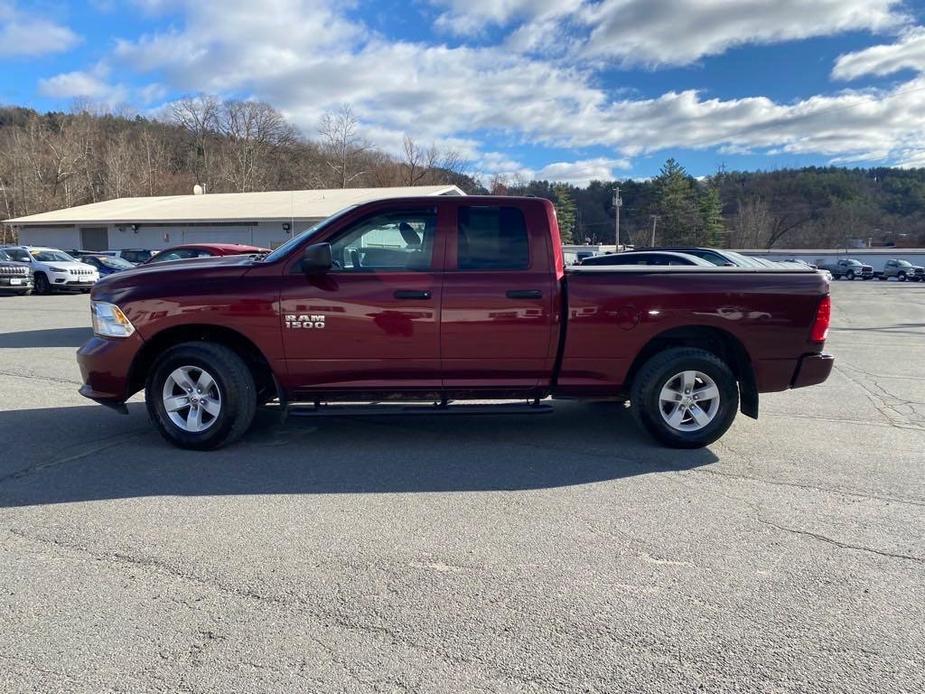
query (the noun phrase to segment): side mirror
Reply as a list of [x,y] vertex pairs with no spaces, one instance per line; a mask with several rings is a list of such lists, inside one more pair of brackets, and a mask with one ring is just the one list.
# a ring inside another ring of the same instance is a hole
[[333,267],[333,261],[331,247],[330,243],[318,243],[306,247],[303,254],[302,267],[303,271],[307,274],[314,274],[327,272]]

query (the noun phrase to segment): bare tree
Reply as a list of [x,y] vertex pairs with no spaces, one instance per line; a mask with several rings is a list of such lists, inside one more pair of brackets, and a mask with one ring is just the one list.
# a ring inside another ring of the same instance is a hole
[[225,136],[230,155],[225,163],[226,177],[237,192],[266,189],[267,185],[272,179],[272,155],[276,150],[290,145],[299,140],[296,131],[275,108],[264,102],[252,101],[227,101],[220,108],[219,123],[220,132]]
[[318,129],[322,142],[322,149],[325,155],[326,163],[333,175],[337,184],[342,188],[346,188],[348,184],[367,173],[363,170],[357,170],[361,157],[371,146],[359,135],[359,122],[349,105],[344,105],[334,113],[325,113],[322,117]]
[[184,98],[174,103],[171,109],[172,121],[184,129],[192,137],[193,145],[192,169],[197,182],[205,187],[207,191],[211,190],[215,177],[212,146],[215,135],[218,131],[221,102],[215,97],[208,94]]

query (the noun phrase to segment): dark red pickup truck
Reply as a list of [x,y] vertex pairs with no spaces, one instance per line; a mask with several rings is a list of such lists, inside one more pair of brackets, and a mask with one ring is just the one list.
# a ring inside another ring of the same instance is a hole
[[699,447],[713,442],[727,430],[739,410],[755,418],[758,412],[758,393],[814,385],[827,379],[834,359],[822,353],[831,311],[827,281],[815,270],[621,266],[565,269],[554,208],[543,198],[459,197],[392,199],[355,206],[338,213],[266,255],[198,259],[145,266],[109,276],[94,286],[91,299],[94,336],[78,352],[85,396],[125,411],[124,400],[144,388],[150,418],[168,440],[182,447],[208,449],[234,441],[249,428],[257,407],[269,402],[319,413],[344,407],[343,402],[433,401],[427,412],[452,411],[456,400],[520,400],[541,411],[543,398],[629,399],[637,419],[657,440],[674,447]]

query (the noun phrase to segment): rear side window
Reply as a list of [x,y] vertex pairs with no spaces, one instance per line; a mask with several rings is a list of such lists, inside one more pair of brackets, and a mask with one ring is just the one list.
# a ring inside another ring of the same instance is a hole
[[467,206],[459,208],[457,253],[459,270],[515,270],[529,268],[529,244],[525,221],[522,212],[518,208],[510,207]]

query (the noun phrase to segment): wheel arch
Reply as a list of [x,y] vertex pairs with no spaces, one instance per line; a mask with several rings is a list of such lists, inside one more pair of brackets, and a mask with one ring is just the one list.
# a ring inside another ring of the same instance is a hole
[[135,393],[143,389],[150,370],[160,354],[178,344],[189,342],[209,342],[221,344],[231,349],[242,358],[253,374],[259,397],[269,400],[280,395],[278,382],[266,357],[253,341],[241,333],[226,326],[210,324],[189,324],[165,329],[148,338],[133,360],[129,373],[129,394]]
[[739,384],[741,412],[747,416],[757,419],[759,397],[754,371],[749,353],[741,341],[733,334],[720,328],[704,325],[689,325],[669,329],[653,336],[639,352],[631,365],[626,378],[626,383],[631,384],[646,361],[658,353],[673,347],[690,347],[702,349],[715,355],[726,363],[733,372]]

